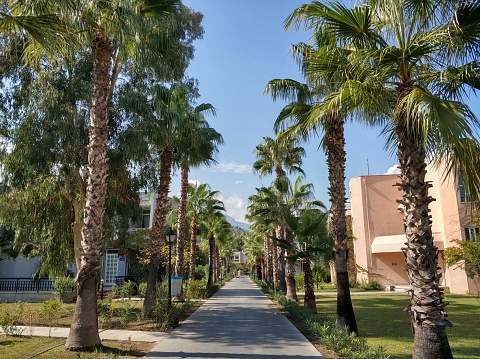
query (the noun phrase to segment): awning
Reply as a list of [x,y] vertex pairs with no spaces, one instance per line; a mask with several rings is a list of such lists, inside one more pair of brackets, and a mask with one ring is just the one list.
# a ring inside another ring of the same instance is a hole
[[[371,248],[371,253],[390,253],[401,252],[401,248],[406,247],[407,240],[405,234],[399,235],[377,236],[372,243]],[[440,251],[444,249],[444,244],[440,233],[433,233],[434,239],[434,243]]]

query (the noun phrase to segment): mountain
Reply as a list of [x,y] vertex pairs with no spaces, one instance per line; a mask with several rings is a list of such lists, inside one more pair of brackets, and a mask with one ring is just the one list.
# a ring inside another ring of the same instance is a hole
[[231,225],[235,227],[235,226],[240,228],[244,230],[244,231],[248,231],[250,229],[250,225],[246,223],[237,221],[233,218],[227,215],[225,215],[227,220]]

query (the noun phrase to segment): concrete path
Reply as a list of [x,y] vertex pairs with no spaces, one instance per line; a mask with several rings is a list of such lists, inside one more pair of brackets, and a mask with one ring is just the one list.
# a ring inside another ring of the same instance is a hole
[[308,359],[324,358],[307,339],[280,313],[275,306],[253,283],[248,277],[235,278],[229,282],[218,292],[191,315],[181,326],[164,337],[145,357],[152,358],[187,359],[191,358],[200,359],[222,358],[231,359]]
[[[154,342],[158,342],[169,334],[168,333],[160,332],[136,331],[130,330],[102,330],[98,332],[102,340],[116,340]],[[49,327],[39,327],[19,326],[15,326],[21,333],[21,335],[28,336],[49,336]],[[51,329],[50,336],[53,337],[67,338],[69,333],[70,328],[52,327]],[[4,332],[0,327],[0,334]]]

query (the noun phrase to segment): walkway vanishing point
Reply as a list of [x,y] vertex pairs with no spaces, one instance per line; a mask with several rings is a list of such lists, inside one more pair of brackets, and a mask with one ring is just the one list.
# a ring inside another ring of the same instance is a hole
[[158,343],[144,358],[195,359],[209,359],[213,358],[234,359],[308,359],[324,358],[316,349],[279,311],[267,296],[259,290],[247,276],[233,279],[229,282],[190,316],[181,326],[164,337]]

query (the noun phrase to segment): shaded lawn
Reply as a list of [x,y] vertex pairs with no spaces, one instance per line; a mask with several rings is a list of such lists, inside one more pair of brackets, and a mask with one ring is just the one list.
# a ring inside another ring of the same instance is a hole
[[[402,311],[409,304],[409,298],[407,294],[399,295],[373,294],[357,295],[352,292],[352,299],[360,336],[366,338],[369,346],[373,348],[382,346],[391,359],[411,359],[413,350],[413,336],[410,326],[409,317]],[[480,323],[480,298],[475,296],[447,294],[445,294],[446,301],[450,303],[446,308],[449,320],[453,323],[453,327],[447,329],[447,333],[453,354],[456,359],[480,359],[480,337],[479,333]],[[326,296],[316,293],[318,313],[335,317],[336,303],[336,296]]]
[[122,359],[143,357],[156,343],[138,342],[102,341],[102,347],[95,352],[84,352],[80,353],[65,350],[64,346],[66,338],[58,338],[19,336],[12,336],[0,335],[0,358],[19,359],[29,358],[33,356],[36,358],[51,359],[57,358],[68,359],[74,359],[80,357],[84,359],[123,358]]

